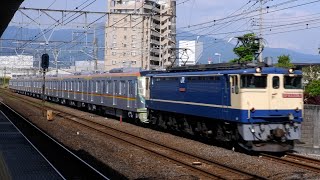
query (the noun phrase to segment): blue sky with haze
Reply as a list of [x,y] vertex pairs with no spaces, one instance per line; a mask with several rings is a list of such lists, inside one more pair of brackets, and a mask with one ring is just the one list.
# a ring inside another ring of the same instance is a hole
[[[265,0],[263,14],[263,19],[264,35],[266,46],[278,48],[286,48],[309,54],[317,54],[320,43],[320,0]],[[199,35],[211,35],[211,36],[228,41],[232,37],[238,36],[251,31],[258,33],[258,14],[259,3],[255,0],[177,0],[177,27],[183,27],[183,30],[190,31]],[[26,7],[43,8],[47,8],[51,5],[51,9],[74,9],[87,0],[48,0],[44,1],[34,0],[25,0],[22,6]],[[107,7],[107,0],[89,0],[88,3],[95,2],[84,10],[100,11],[106,11]],[[187,39],[196,39],[197,35],[193,37],[184,37]],[[203,25],[192,26],[199,23],[204,23]],[[178,36],[184,36],[184,34],[178,34]],[[227,17],[230,17],[224,20],[220,20]],[[209,21],[215,23],[205,23]],[[201,42],[201,37],[199,39]]]

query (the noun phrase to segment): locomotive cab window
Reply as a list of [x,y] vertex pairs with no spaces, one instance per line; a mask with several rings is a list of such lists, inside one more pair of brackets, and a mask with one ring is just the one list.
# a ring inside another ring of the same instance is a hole
[[241,88],[258,89],[262,89],[267,87],[267,76],[263,75],[262,76],[246,75],[241,75],[241,79],[240,84],[241,82]]
[[287,89],[302,89],[302,77],[300,76],[284,76],[284,88]]
[[278,76],[274,76],[272,79],[273,90],[274,89],[279,89],[280,81],[279,77]]

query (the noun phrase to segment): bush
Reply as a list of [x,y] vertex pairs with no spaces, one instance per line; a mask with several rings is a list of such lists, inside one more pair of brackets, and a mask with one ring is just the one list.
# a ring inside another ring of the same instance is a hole
[[304,102],[305,104],[309,104],[320,105],[320,95],[318,96],[310,96],[309,94],[305,94],[304,97],[305,97]]
[[307,94],[313,97],[320,96],[320,80],[314,80],[310,82],[306,87],[306,89],[305,89]]

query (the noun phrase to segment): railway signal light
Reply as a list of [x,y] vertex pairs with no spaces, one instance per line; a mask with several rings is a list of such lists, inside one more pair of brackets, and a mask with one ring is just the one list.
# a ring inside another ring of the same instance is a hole
[[49,55],[45,53],[45,54],[42,55],[41,60],[41,67],[44,69],[48,69],[49,65]]

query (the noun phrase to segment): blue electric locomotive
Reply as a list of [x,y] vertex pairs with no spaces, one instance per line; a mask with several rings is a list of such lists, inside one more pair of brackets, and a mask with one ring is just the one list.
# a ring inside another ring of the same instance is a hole
[[148,118],[151,123],[162,127],[199,135],[213,138],[220,141],[237,141],[243,147],[256,151],[272,151],[279,152],[293,149],[294,141],[300,139],[301,133],[301,128],[303,104],[302,75],[301,71],[271,67],[264,68],[258,68],[227,70],[216,70],[189,72],[173,72],[147,75],[147,91],[146,104],[148,111]]

